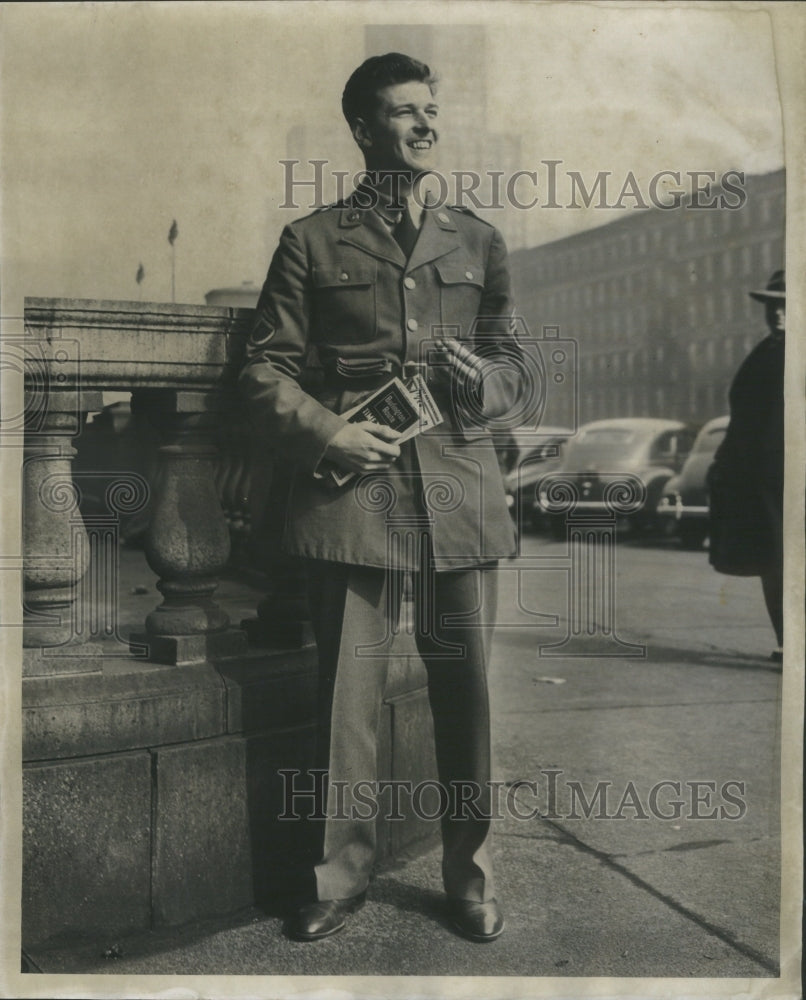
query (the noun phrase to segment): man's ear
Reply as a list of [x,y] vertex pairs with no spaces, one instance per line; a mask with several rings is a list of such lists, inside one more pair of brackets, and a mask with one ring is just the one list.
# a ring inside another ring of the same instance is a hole
[[356,118],[352,127],[352,133],[356,142],[361,149],[369,149],[372,145],[372,137],[370,128],[362,118]]

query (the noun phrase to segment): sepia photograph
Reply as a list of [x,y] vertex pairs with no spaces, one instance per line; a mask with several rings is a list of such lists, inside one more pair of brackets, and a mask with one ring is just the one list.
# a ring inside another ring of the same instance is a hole
[[785,328],[803,325],[806,15],[797,3],[425,2],[201,2],[0,3],[2,310],[0,314],[0,654],[3,660],[0,997],[102,997],[802,997],[805,413],[803,344]]

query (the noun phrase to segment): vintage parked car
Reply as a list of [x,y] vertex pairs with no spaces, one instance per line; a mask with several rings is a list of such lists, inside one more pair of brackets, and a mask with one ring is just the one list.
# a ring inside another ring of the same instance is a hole
[[664,489],[657,511],[658,515],[667,526],[668,533],[679,538],[684,547],[696,549],[701,548],[708,534],[709,507],[706,474],[713,460],[714,453],[725,436],[730,417],[726,415],[711,420],[704,425],[698,434],[691,452],[680,473],[668,481]]
[[530,432],[519,441],[511,462],[511,469],[503,476],[507,505],[519,531],[529,526],[539,529],[544,526],[543,519],[534,515],[535,487],[546,473],[559,466],[565,444],[574,434],[572,429],[564,427],[540,427],[539,438],[535,432]]
[[664,488],[669,479],[681,470],[696,437],[696,428],[676,420],[649,418],[623,418],[601,420],[583,425],[566,447],[559,467],[542,478],[538,484],[534,517],[547,519],[551,532],[557,537],[565,537],[566,513],[560,513],[552,501],[551,483],[564,478],[572,479],[577,495],[575,511],[610,513],[604,498],[611,483],[629,473],[640,481],[636,508],[618,519],[621,524],[633,530],[653,530],[658,527],[657,508]]

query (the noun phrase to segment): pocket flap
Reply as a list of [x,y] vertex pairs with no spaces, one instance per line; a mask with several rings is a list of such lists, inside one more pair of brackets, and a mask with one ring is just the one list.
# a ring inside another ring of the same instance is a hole
[[449,285],[458,284],[473,285],[479,288],[483,288],[484,282],[484,274],[481,265],[469,262],[453,261],[437,261],[435,265],[442,284]]
[[377,267],[375,263],[366,262],[358,264],[350,263],[326,265],[315,265],[313,272],[313,279],[315,287],[319,288],[340,287],[350,288],[371,286],[376,280]]

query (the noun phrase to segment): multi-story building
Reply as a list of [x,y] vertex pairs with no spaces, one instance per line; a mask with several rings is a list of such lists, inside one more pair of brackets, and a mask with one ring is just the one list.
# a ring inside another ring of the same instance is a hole
[[619,416],[664,416],[700,422],[727,411],[727,390],[739,363],[766,331],[761,305],[748,297],[747,290],[764,286],[772,271],[784,266],[784,170],[745,179],[745,202],[738,208],[696,209],[685,203],[675,210],[652,209],[626,212],[617,221],[540,246],[512,253],[513,280],[519,311],[536,336],[545,327],[559,327],[560,336],[577,341],[579,417],[580,421]]

